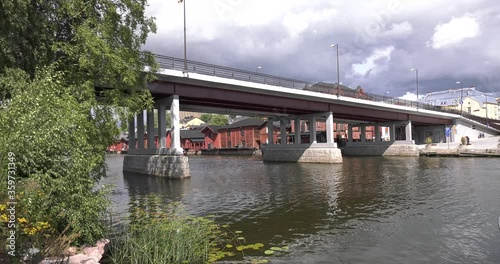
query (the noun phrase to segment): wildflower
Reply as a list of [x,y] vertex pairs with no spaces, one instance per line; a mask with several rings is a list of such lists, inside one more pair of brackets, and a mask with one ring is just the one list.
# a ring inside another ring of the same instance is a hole
[[4,204],[0,204],[0,211],[4,211],[5,210],[7,206]]
[[36,234],[37,230],[36,228],[24,228],[23,230],[25,234],[29,235],[33,235]]
[[6,214],[2,214],[0,217],[0,221],[3,222],[8,222],[8,218]]
[[27,223],[28,222],[23,216],[22,218],[18,218],[18,222],[22,224],[23,223]]

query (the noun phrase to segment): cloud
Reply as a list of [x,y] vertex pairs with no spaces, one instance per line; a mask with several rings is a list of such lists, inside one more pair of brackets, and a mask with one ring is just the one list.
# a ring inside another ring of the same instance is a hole
[[[330,48],[330,44],[339,44],[340,80],[343,84],[353,87],[360,85],[368,92],[384,94],[388,90],[392,96],[399,96],[408,91],[415,92],[415,74],[408,69],[419,68],[419,93],[423,93],[452,88],[457,80],[476,85],[478,90],[492,92],[500,91],[500,56],[498,26],[500,22],[500,2],[485,0],[426,0],[414,1],[398,0],[376,1],[346,0],[317,0],[313,1],[301,0],[274,1],[264,0],[214,0],[192,1],[188,0],[186,4],[187,22],[187,57],[192,60],[253,71],[260,65],[263,73],[314,82],[324,81],[333,83],[337,81],[336,50]],[[158,54],[183,58],[183,5],[174,0],[149,0],[148,14],[157,17],[158,34],[150,35],[144,48]]]
[[404,21],[404,22],[397,24],[392,23],[388,30],[387,30],[381,34],[381,36],[389,38],[403,38],[408,36],[412,34],[413,30],[412,26],[408,21]]
[[362,63],[352,64],[352,71],[355,76],[363,76],[367,77],[371,75],[371,74],[376,75],[380,70],[379,68],[386,64],[390,59],[391,54],[394,49],[394,46],[389,46],[382,49],[375,49],[371,56],[367,57]]
[[[417,95],[411,92],[405,92],[407,93],[402,96],[398,97],[398,98],[406,100],[415,101],[417,100]],[[423,96],[419,95],[420,98],[423,98],[421,97]]]
[[330,9],[316,10],[308,9],[304,11],[299,13],[292,12],[285,14],[283,20],[283,24],[289,33],[290,37],[294,38],[309,28],[312,24],[319,23],[324,23],[330,20],[337,15],[338,15],[338,11],[335,9]]
[[463,17],[451,19],[448,23],[440,24],[435,27],[435,32],[430,42],[428,42],[428,46],[430,46],[435,49],[440,49],[448,47],[454,45],[458,44],[467,39],[476,37],[480,35],[480,25],[477,18],[471,16],[467,14]]

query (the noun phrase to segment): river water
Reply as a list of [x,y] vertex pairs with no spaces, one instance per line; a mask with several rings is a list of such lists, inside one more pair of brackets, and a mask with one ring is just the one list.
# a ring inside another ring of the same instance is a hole
[[113,211],[120,215],[126,214],[131,202],[151,194],[159,195],[165,203],[172,201],[181,201],[189,213],[200,216],[215,215],[215,220],[221,224],[230,224],[232,230],[242,230],[248,244],[262,242],[267,248],[273,246],[290,246],[290,251],[267,257],[271,263],[500,263],[500,232],[497,223],[500,212],[500,163],[499,159],[477,158],[446,158],[344,157],[344,164],[326,164],[264,163],[256,157],[193,156],[189,160],[192,178],[180,181],[171,181],[159,178],[122,173],[123,155],[110,155],[107,160],[110,170],[103,184],[113,184]]

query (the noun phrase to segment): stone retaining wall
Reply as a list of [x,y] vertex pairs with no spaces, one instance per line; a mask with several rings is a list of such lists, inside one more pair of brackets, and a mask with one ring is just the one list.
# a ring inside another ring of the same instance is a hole
[[170,155],[127,155],[124,157],[123,170],[125,172],[130,172],[169,178],[174,179],[179,179],[183,178],[190,177],[190,173],[188,161],[188,156]]
[[336,148],[320,148],[310,147],[304,148],[298,147],[296,148],[267,148],[262,150],[262,156],[264,161],[271,162],[287,162],[310,163],[342,163],[342,155],[340,149]]
[[419,156],[419,151],[417,145],[405,144],[379,145],[371,145],[365,144],[367,145],[347,146],[342,148],[342,154],[346,156]]

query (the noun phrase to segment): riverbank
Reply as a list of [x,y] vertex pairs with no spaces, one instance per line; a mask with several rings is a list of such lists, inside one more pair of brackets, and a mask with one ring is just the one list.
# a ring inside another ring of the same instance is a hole
[[461,157],[500,157],[500,137],[491,137],[487,138],[472,140],[470,141],[470,145],[462,145],[459,143],[435,143],[430,146],[424,145],[419,145],[419,150],[420,156],[438,156]]

